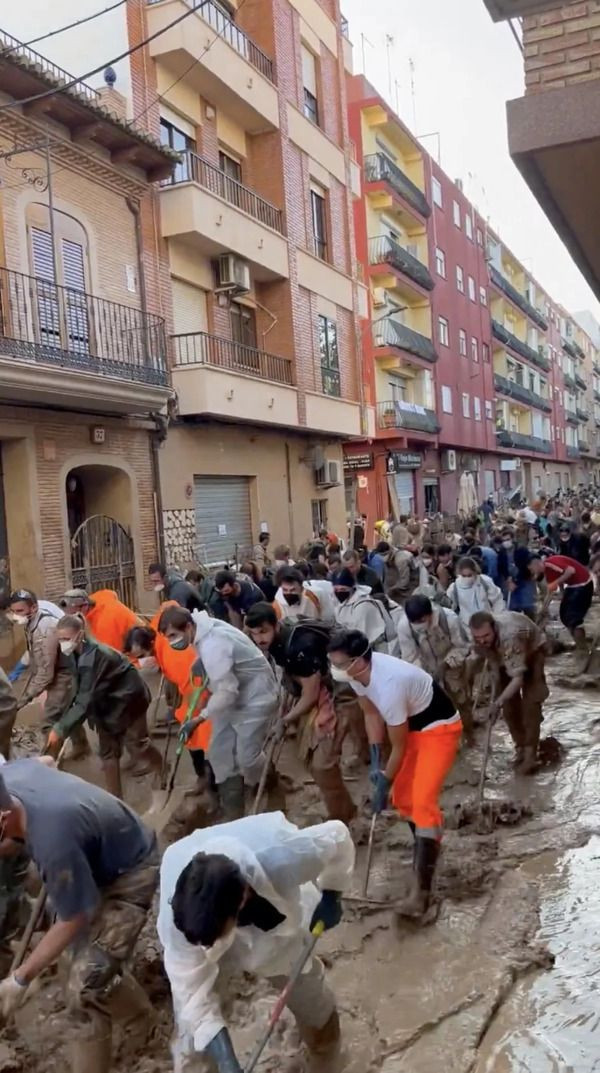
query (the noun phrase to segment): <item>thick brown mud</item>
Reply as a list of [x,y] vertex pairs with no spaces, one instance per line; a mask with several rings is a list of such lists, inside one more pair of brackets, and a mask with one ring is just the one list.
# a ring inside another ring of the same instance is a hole
[[[270,1073],[440,1073],[598,1073],[600,1069],[600,938],[597,924],[600,910],[600,803],[597,778],[600,753],[594,725],[600,714],[594,692],[577,690],[570,651],[551,659],[551,696],[546,705],[543,733],[560,741],[561,753],[549,749],[548,762],[533,778],[516,778],[511,767],[513,747],[502,723],[494,731],[484,797],[494,821],[484,833],[474,820],[484,732],[473,749],[463,748],[444,792],[446,813],[465,818],[446,833],[431,924],[423,925],[397,920],[390,904],[404,893],[410,865],[411,846],[408,828],[390,812],[378,821],[367,904],[348,899],[343,924],[323,939],[320,950],[340,1007],[344,1048],[337,1063],[311,1065],[301,1045],[292,1017],[286,1013],[258,1069]],[[65,1047],[66,1022],[57,978],[52,975],[0,1038],[0,1072],[62,1073],[68,1058]],[[169,995],[152,920],[136,950],[135,974],[147,986],[160,1021],[154,1040],[143,1055],[128,1055],[125,1040],[117,1052],[115,1068],[121,1073],[163,1073],[172,1068],[168,1045],[171,1023]],[[267,985],[244,976],[231,991],[231,1023],[242,1065],[266,1023],[274,996]],[[298,768],[291,746],[282,762],[295,787],[287,802],[290,817],[303,825],[323,819],[318,792]],[[369,820],[365,810],[354,831],[359,850],[352,897],[361,898]],[[126,796],[142,812],[149,804],[148,788],[126,782]],[[363,778],[348,784],[359,805],[367,795]],[[75,771],[102,782],[94,759]],[[557,677],[576,686],[568,689],[555,684]],[[181,780],[189,779],[189,770],[182,766]]]

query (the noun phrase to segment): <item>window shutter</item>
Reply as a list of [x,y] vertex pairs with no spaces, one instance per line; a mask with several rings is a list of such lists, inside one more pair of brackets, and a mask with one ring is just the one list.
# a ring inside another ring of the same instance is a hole
[[314,55],[303,45],[301,46],[302,58],[302,63],[303,85],[314,97],[317,97],[317,88],[316,61]]
[[55,282],[52,248],[52,241],[50,233],[40,229],[31,227],[31,234],[34,275],[39,278],[51,282]]
[[64,292],[65,318],[69,349],[82,353],[88,353],[90,349],[88,308],[85,293],[85,267],[83,247],[79,243],[63,238],[61,245],[63,278],[64,286],[68,289]]

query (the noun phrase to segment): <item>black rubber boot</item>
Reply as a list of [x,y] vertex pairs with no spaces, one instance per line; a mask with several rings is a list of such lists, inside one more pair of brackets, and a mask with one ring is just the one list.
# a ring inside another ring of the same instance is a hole
[[407,897],[397,905],[395,911],[397,915],[404,917],[421,917],[426,911],[429,905],[434,876],[440,849],[438,841],[434,839],[416,836],[415,841],[415,851],[413,871],[411,886]]
[[222,783],[218,785],[218,789],[219,797],[225,821],[230,821],[244,817],[245,805],[245,792],[243,776],[239,775],[234,775],[227,779]]

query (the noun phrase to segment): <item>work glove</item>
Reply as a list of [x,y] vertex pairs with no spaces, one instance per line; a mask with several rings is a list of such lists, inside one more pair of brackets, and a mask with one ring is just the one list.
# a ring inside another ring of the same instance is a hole
[[62,746],[63,740],[57,732],[57,731],[53,729],[49,733],[44,751],[44,755],[49,755],[56,759]]
[[198,727],[205,720],[201,717],[197,717],[187,721],[182,724],[179,734],[179,740],[182,744],[186,744],[191,738]]
[[232,1043],[229,1032],[227,1028],[223,1028],[213,1039],[206,1049],[206,1053],[217,1067],[218,1073],[244,1073],[237,1059]]
[[25,998],[28,988],[28,984],[19,982],[13,973],[0,983],[0,1012],[5,1021],[21,1005]]
[[378,771],[373,782],[374,787],[372,801],[372,810],[375,815],[379,815],[383,810],[387,808],[390,788],[390,781],[382,771]]
[[373,786],[376,784],[377,776],[381,769],[381,746],[378,744],[370,744],[369,748],[370,756],[370,765],[369,778]]
[[321,899],[314,912],[311,921],[310,926],[311,932],[319,923],[323,924],[326,931],[336,927],[340,922],[342,918],[342,911],[341,896],[340,892],[333,890],[323,890]]

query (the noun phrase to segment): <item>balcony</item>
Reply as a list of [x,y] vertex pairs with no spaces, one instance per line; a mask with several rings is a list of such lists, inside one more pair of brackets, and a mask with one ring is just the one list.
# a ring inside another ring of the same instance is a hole
[[431,340],[425,336],[398,322],[386,317],[379,324],[376,320],[373,324],[373,333],[374,345],[378,348],[387,348],[398,349],[431,363],[437,362],[438,355]]
[[568,445],[566,449],[566,453],[568,458],[576,459],[580,458],[581,452],[579,446],[574,446]]
[[173,177],[163,185],[161,196],[161,219],[163,237],[178,238],[212,259],[222,253],[233,252],[252,264],[254,278],[259,281],[287,278],[289,274],[288,246],[285,238],[282,212],[249,188],[231,178],[195,153],[188,151],[184,156]]
[[385,183],[423,217],[428,218],[431,214],[431,208],[424,194],[395,163],[382,153],[377,153],[364,157],[364,175],[365,183]]
[[[273,62],[241,28],[237,26],[213,0],[204,0],[195,6],[191,0],[148,0],[147,13],[148,36],[157,35],[149,44],[150,54],[167,69],[168,76],[185,81],[185,85],[209,101],[218,102],[219,107],[251,135],[279,128],[279,107]],[[188,12],[194,6],[194,13],[168,28],[170,24]]]
[[585,354],[581,347],[572,339],[564,338],[561,339],[563,349],[571,356],[576,359],[585,360]]
[[408,277],[421,288],[427,291],[432,291],[434,287],[434,282],[426,266],[397,242],[388,236],[382,236],[369,239],[369,265],[388,265],[397,271]]
[[494,373],[494,383],[497,391],[527,405],[533,406],[550,413],[552,409],[552,404],[550,400],[515,382],[499,374]]
[[565,386],[571,388],[574,392],[577,386],[576,381],[574,376],[567,372],[563,371],[563,378]]
[[164,322],[161,317],[75,289],[56,285],[40,278],[0,269],[0,397],[7,399],[28,401],[33,404],[80,406],[89,410],[99,409],[119,413],[146,413],[162,407],[170,395]]
[[594,389],[594,398],[596,401],[600,401],[600,390],[595,388]]
[[541,346],[537,350],[521,340],[509,331],[499,322],[492,318],[492,335],[516,353],[545,371],[550,371],[550,363],[548,359],[545,355]]
[[576,384],[580,389],[585,390],[587,389],[587,382],[583,376],[579,372],[575,372],[575,380]]
[[576,425],[578,422],[578,418],[575,410],[570,410],[572,409],[565,408],[565,421],[569,424]]
[[498,446],[508,448],[516,448],[528,451],[538,452],[546,454],[550,454],[552,451],[551,441],[533,436],[507,430],[508,429],[498,429],[496,434]]
[[298,424],[297,395],[294,385],[293,361],[284,357],[270,354],[232,340],[201,332],[173,336],[173,382],[179,398],[179,411],[182,416],[207,414],[230,420],[277,424],[293,427]]
[[527,298],[518,291],[513,285],[498,269],[491,265],[490,268],[490,278],[493,284],[504,293],[509,300],[515,305],[539,327],[546,332],[548,326],[547,321],[537,308],[530,303]]
[[593,360],[593,370],[596,375],[600,376],[600,365],[597,360]]
[[579,451],[583,454],[589,454],[591,451],[591,445],[584,440],[578,440],[578,447]]
[[584,407],[577,405],[576,408],[576,413],[578,420],[584,422],[588,422],[590,417],[588,409]]
[[377,426],[379,430],[390,429],[402,429],[418,431],[430,434],[435,434],[439,432],[441,427],[434,411],[408,403],[391,400],[387,402],[377,403]]

